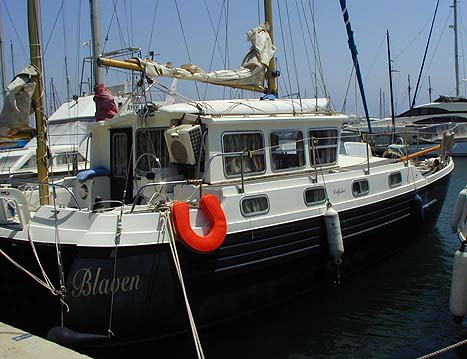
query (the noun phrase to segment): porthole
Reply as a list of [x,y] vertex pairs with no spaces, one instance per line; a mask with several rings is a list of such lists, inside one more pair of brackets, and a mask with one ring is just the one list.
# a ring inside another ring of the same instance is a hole
[[365,195],[369,193],[369,185],[368,180],[364,179],[358,179],[360,180],[355,180],[352,184],[352,192],[355,197],[361,196]]
[[402,176],[400,172],[394,172],[396,173],[391,173],[388,178],[389,186],[391,188],[396,187],[401,185],[402,181]]
[[269,201],[267,196],[263,195],[256,196],[246,197],[242,199],[240,204],[241,208],[242,215],[247,217],[252,216],[263,214],[269,212]]
[[305,205],[310,206],[320,204],[325,202],[326,200],[326,193],[324,188],[322,187],[316,187],[312,188],[309,188],[305,189],[304,194]]

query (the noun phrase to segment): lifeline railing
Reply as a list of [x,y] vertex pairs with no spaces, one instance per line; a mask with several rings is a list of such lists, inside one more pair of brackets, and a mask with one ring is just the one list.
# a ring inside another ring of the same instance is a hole
[[55,191],[55,187],[57,187],[65,189],[70,195],[73,200],[76,204],[78,210],[82,210],[82,209],[75,195],[70,188],[64,185],[55,183],[50,183],[46,182],[27,180],[12,179],[10,182],[12,184],[31,184],[38,185],[45,184],[50,186],[54,188],[54,193]]

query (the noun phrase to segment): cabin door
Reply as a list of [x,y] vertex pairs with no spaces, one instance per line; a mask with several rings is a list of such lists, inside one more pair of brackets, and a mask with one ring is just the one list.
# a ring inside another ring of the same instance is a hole
[[[132,155],[132,128],[123,128],[119,129],[110,129],[111,163],[111,200],[121,201],[123,198],[127,204],[132,201],[133,194],[133,178]],[[126,194],[124,199],[124,191],[126,187]]]

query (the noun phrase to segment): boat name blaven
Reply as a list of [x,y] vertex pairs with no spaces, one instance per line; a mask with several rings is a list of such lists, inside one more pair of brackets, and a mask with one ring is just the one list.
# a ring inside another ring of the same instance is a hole
[[118,292],[132,292],[140,289],[141,285],[141,279],[139,275],[116,277],[114,279],[104,278],[101,277],[101,267],[98,268],[94,276],[90,266],[87,268],[81,268],[74,274],[72,283],[73,287],[71,293],[73,297],[86,296],[107,295],[112,293],[114,294]]

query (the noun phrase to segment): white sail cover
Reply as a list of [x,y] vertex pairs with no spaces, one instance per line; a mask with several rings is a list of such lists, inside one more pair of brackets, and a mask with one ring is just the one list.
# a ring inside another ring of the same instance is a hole
[[249,31],[247,36],[252,45],[249,51],[245,56],[239,69],[235,70],[222,70],[206,72],[196,65],[190,64],[186,64],[179,67],[173,67],[170,62],[164,65],[150,60],[138,60],[146,75],[150,77],[167,77],[187,80],[191,80],[219,85],[239,88],[261,92],[265,89],[263,86],[265,77],[265,73],[270,61],[275,53],[276,49],[272,42],[268,32],[269,25],[263,24]]
[[23,69],[7,87],[7,94],[2,111],[0,115],[0,136],[9,136],[21,131],[22,130],[30,129],[29,122],[29,117],[32,112],[31,107],[31,102],[32,96],[35,90],[35,84],[31,81],[30,77],[38,74],[32,65],[29,65]]

